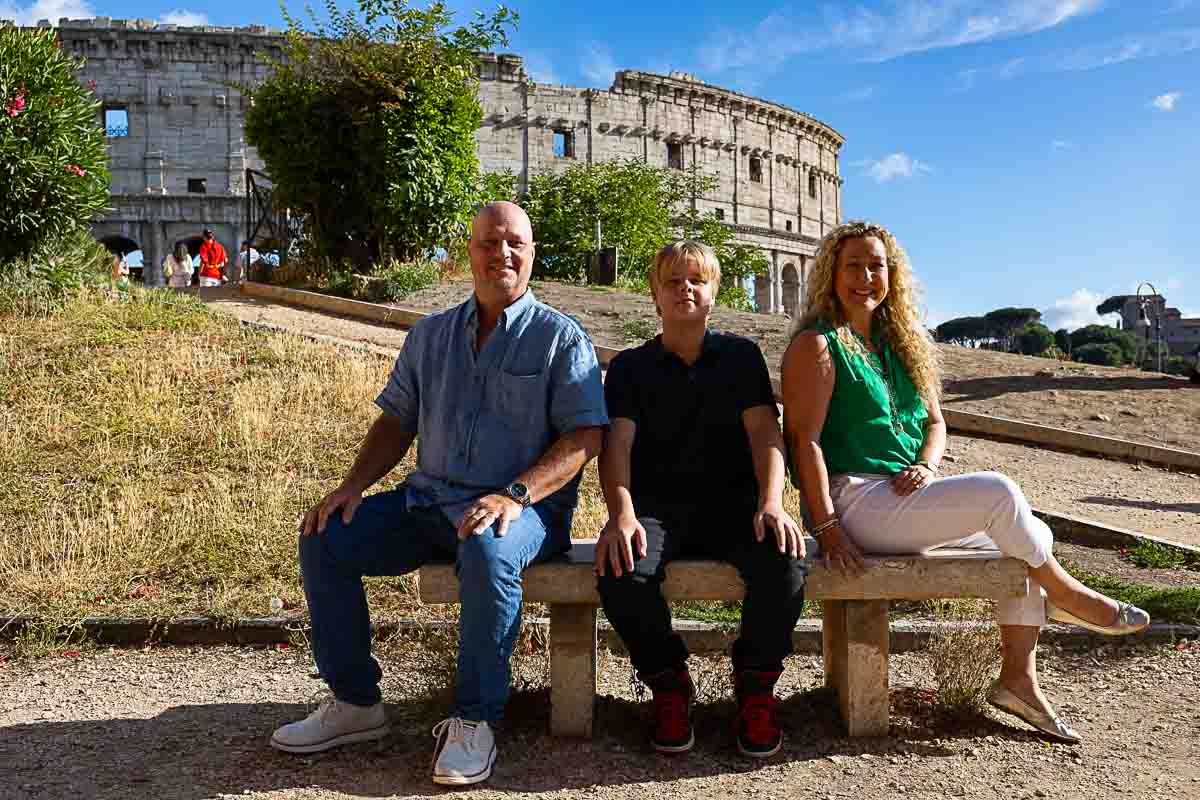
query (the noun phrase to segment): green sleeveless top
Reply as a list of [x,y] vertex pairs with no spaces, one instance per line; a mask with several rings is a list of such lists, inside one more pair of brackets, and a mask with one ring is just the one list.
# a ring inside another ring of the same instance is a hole
[[916,461],[923,444],[928,413],[923,400],[912,383],[903,363],[886,341],[876,343],[879,357],[864,348],[862,353],[844,346],[832,328],[825,326],[817,329],[825,338],[836,370],[835,383],[820,440],[828,474],[857,473],[891,475],[899,472]]

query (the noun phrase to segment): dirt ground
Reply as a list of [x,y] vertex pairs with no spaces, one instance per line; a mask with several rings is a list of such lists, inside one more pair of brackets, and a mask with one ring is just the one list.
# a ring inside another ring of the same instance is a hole
[[[1200,546],[1200,476],[1099,458],[1043,450],[1022,445],[951,435],[943,474],[992,469],[1008,473],[1022,486],[1035,507],[1094,520]],[[203,295],[215,308],[244,320],[281,326],[293,330],[396,351],[403,341],[404,332],[389,326],[258,301],[223,289]],[[592,328],[620,336],[620,318],[609,316],[618,297],[654,317],[649,302],[633,296],[551,284],[534,284],[539,296],[567,308]],[[1179,440],[1193,438],[1195,449],[1200,449],[1200,388],[1171,379],[1171,389],[1146,390],[1150,395],[1165,394],[1170,400],[1148,399],[1172,419],[1190,414],[1194,419],[1173,421],[1172,435]],[[946,346],[943,351],[955,356],[967,354],[999,372],[1004,364],[1022,367],[1032,361],[1037,369],[1052,368],[1057,362]],[[1025,411],[1010,416],[1045,422],[1032,393],[1017,392],[990,400],[975,401],[974,410],[991,413],[998,401],[1021,404]],[[417,295],[406,307],[433,308],[461,300],[466,284],[445,284]],[[1141,420],[1114,412],[1112,406],[1131,389],[1112,392],[1081,392],[1107,411],[1116,424],[1126,425]],[[721,321],[726,314],[766,329],[772,326],[781,329],[787,321],[756,314],[741,314],[718,309],[718,325],[732,327]],[[600,304],[590,311],[563,304],[555,294],[556,290]],[[1135,438],[1132,430],[1094,431]],[[624,344],[618,338],[605,343]],[[1104,425],[1084,420],[1080,424]]]
[[[1045,651],[1042,660],[1043,685],[1063,715],[1085,735],[1081,746],[1051,744],[1012,718],[987,712],[952,721],[932,713],[928,660],[920,653],[892,656],[893,727],[889,738],[845,739],[833,700],[821,688],[821,661],[813,656],[792,656],[780,685],[786,743],[781,754],[759,763],[742,758],[732,750],[728,733],[733,713],[725,659],[692,657],[693,672],[700,685],[696,749],[686,756],[670,758],[651,753],[644,740],[643,707],[634,703],[627,660],[604,654],[595,738],[586,742],[548,738],[544,659],[529,655],[517,663],[519,691],[509,704],[509,720],[498,739],[500,754],[493,779],[481,788],[456,792],[460,797],[649,798],[898,798],[1188,798],[1200,794],[1200,645],[1185,643],[1169,647],[1116,647],[1084,654]],[[278,753],[266,744],[273,727],[303,716],[319,683],[309,678],[310,660],[304,650],[153,648],[0,665],[0,793],[8,800],[155,798],[161,800],[243,797],[268,798],[427,797],[446,795],[429,781],[430,729],[445,709],[420,699],[427,676],[414,673],[411,648],[404,658],[386,659],[385,687],[394,732],[383,741],[304,757]]]

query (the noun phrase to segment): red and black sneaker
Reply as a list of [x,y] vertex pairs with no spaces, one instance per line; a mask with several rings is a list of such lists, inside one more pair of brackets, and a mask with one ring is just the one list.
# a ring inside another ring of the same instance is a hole
[[673,754],[688,752],[694,746],[694,735],[691,720],[695,689],[686,665],[676,669],[669,669],[643,680],[651,688],[653,695],[654,730],[651,736],[652,746],[659,752]]
[[778,723],[776,710],[777,700],[774,694],[774,686],[781,673],[745,670],[735,673],[735,692],[739,709],[735,721],[735,734],[739,752],[748,757],[765,758],[774,755],[782,748],[783,735]]

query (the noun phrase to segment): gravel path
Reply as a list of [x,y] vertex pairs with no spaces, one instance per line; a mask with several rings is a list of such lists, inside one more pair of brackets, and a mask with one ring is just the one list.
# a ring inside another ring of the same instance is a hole
[[[1061,711],[1086,737],[1082,746],[1053,745],[1027,732],[1021,722],[984,715],[953,722],[930,716],[928,660],[919,654],[892,657],[893,731],[888,739],[846,740],[828,696],[820,690],[821,664],[814,656],[792,657],[782,680],[782,716],[788,736],[783,753],[760,764],[740,758],[729,748],[728,729],[732,714],[725,661],[692,658],[702,695],[697,712],[697,748],[686,757],[655,756],[643,743],[642,707],[633,704],[626,660],[604,654],[596,737],[588,742],[552,740],[545,734],[547,707],[542,658],[526,655],[517,662],[517,684],[527,687],[512,699],[496,774],[484,788],[459,792],[462,797],[707,798],[943,798],[1184,798],[1200,796],[1200,644],[1167,648],[1108,649],[1087,654],[1043,653],[1043,683]],[[274,752],[265,741],[273,727],[303,715],[317,682],[307,677],[309,661],[304,650],[206,649],[107,650],[72,657],[0,665],[0,795],[9,800],[64,798],[191,800],[236,796],[284,798],[419,797],[444,795],[428,779],[432,726],[440,709],[410,697],[429,680],[419,648],[411,644],[385,662],[392,735],[383,741],[302,757]]]
[[[945,475],[993,468],[1010,475],[1021,485],[1035,507],[1089,519],[1200,546],[1200,476],[1119,462],[955,435],[950,438],[950,456],[955,460],[944,465]],[[205,291],[204,297],[217,310],[246,321],[282,327],[294,331],[379,348],[380,352],[395,353],[403,342],[404,332],[389,326],[255,300],[224,288]],[[990,352],[988,356],[1019,358]],[[381,382],[386,376],[385,367],[381,367]],[[612,296],[601,292],[599,299]]]

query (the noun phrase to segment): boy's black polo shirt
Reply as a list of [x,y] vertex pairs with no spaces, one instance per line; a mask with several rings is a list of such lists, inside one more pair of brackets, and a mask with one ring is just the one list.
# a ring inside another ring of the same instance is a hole
[[662,346],[661,336],[621,353],[610,363],[605,382],[605,395],[610,419],[628,418],[636,424],[631,460],[631,495],[638,514],[649,512],[656,505],[698,504],[716,501],[720,507],[757,507],[758,486],[741,412],[763,404],[777,414],[769,373],[761,350],[752,340],[726,333],[707,331],[700,356],[692,367]]

